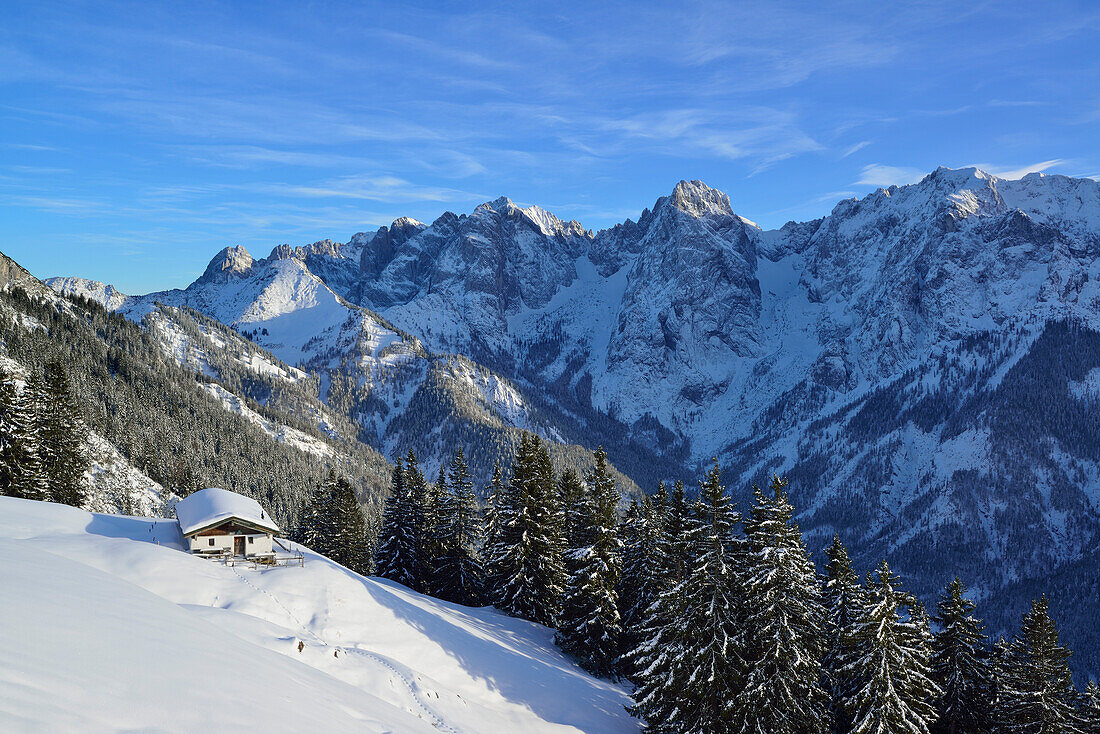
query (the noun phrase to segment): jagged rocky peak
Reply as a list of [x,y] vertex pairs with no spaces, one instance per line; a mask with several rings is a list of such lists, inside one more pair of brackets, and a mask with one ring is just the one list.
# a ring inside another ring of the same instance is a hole
[[306,246],[293,247],[288,244],[280,244],[271,251],[268,260],[273,261],[292,258],[303,260],[311,256],[322,256],[335,258],[339,256],[342,245],[329,239],[325,239]]
[[552,213],[537,205],[533,205],[526,207],[519,207],[506,196],[501,196],[491,202],[487,202],[477,207],[474,211],[473,216],[493,212],[503,217],[522,218],[542,234],[550,237],[561,236],[584,237],[592,238],[592,233],[585,229],[581,223],[575,220],[564,222]]
[[302,249],[300,248],[295,248],[288,244],[280,244],[273,248],[268,259],[273,261],[278,260],[291,258],[297,256],[297,251]]
[[683,180],[677,184],[668,200],[669,204],[687,213],[697,217],[712,215],[734,215],[728,196],[724,192],[710,187],[698,180],[687,181]]
[[510,209],[518,208],[514,204],[507,196],[501,196],[491,202],[487,202],[477,207],[478,210],[485,209],[495,211],[499,213],[506,213]]
[[231,277],[245,275],[250,271],[254,263],[252,256],[243,246],[231,246],[223,249],[211,260],[203,275],[199,280],[205,282],[217,280],[227,280]]
[[426,227],[425,224],[413,218],[407,216],[396,219],[391,225],[390,229],[393,230],[404,231],[415,230],[417,231]]
[[410,239],[427,228],[425,224],[410,217],[402,217],[393,221],[389,227],[382,226],[374,233],[359,233],[353,236],[349,244],[361,252],[359,266],[361,275],[376,277],[393,258],[398,249]]

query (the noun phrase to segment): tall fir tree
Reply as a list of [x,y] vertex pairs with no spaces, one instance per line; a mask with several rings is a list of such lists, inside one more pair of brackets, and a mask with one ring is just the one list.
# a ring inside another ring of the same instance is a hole
[[827,693],[821,685],[825,650],[824,613],[816,572],[793,518],[794,511],[786,492],[787,481],[774,475],[767,492],[754,488],[755,501],[745,528],[748,545],[748,577],[744,585],[743,603],[745,607],[741,654],[746,665],[743,685],[736,699],[735,730],[749,734],[787,734],[825,732],[829,730]]
[[869,576],[867,606],[860,621],[853,627],[855,657],[848,666],[857,683],[845,703],[853,719],[852,732],[856,734],[883,734],[887,732],[910,732],[914,734],[926,734],[935,717],[935,710],[930,702],[939,691],[930,677],[931,652],[920,624],[903,615],[902,610],[912,600],[899,589],[898,580],[884,560],[875,572]]
[[291,535],[292,540],[302,544],[323,555],[327,555],[327,538],[331,536],[334,528],[333,521],[332,493],[326,483],[320,483],[314,487],[305,506],[299,513],[297,526]]
[[574,541],[579,543],[567,551],[573,567],[564,592],[556,641],[563,651],[575,658],[583,668],[596,675],[609,676],[614,672],[619,655],[619,637],[621,626],[617,601],[617,586],[621,571],[622,544],[619,538],[616,514],[619,495],[607,461],[607,454],[600,446],[594,454],[594,468],[587,478],[587,490],[577,502],[573,513],[582,519]]
[[63,364],[53,361],[48,364],[43,377],[35,379],[39,383],[33,393],[42,395],[36,417],[40,459],[47,486],[47,494],[52,501],[79,507],[84,504],[86,493],[82,478],[90,463],[85,450],[87,432],[71,387],[68,373]]
[[565,573],[561,555],[563,522],[548,453],[538,437],[524,433],[516,452],[509,481],[494,496],[487,560],[495,605],[505,612],[552,627],[556,625]]
[[1060,643],[1057,627],[1049,615],[1049,603],[1045,595],[1033,602],[1031,609],[1024,615],[1020,631],[1006,649],[1000,695],[1001,730],[1009,734],[1075,734],[1081,730],[1076,708],[1077,693],[1072,681],[1068,660],[1072,653]]
[[665,565],[662,570],[665,588],[671,588],[685,580],[693,564],[693,555],[696,549],[694,545],[695,531],[699,522],[688,500],[684,483],[677,480],[669,497],[667,509],[665,513],[664,549],[663,556]]
[[648,733],[673,734],[678,731],[679,696],[678,691],[684,671],[684,657],[689,641],[680,622],[687,608],[687,577],[692,568],[699,538],[700,522],[688,500],[683,482],[676,481],[666,503],[663,514],[664,525],[659,556],[663,563],[658,570],[660,592],[655,602],[646,610],[641,627],[636,632],[638,640],[633,649],[626,654],[621,664],[637,685],[635,696],[637,703],[630,711],[645,720]]
[[[564,551],[584,545],[588,524],[590,520],[589,501],[585,484],[579,475],[571,468],[566,468],[558,479],[558,495],[562,510],[562,534]],[[575,565],[569,557],[565,557],[564,562],[568,573],[572,573]]]
[[826,652],[824,661],[825,681],[830,697],[830,714],[834,729],[839,734],[847,734],[851,727],[852,722],[843,702],[853,695],[856,682],[851,664],[857,656],[854,631],[866,605],[866,595],[846,549],[837,534],[825,552],[827,560],[823,592],[825,615]]
[[423,555],[422,560],[424,576],[421,585],[421,592],[435,596],[440,596],[438,583],[441,579],[440,565],[443,561],[443,524],[450,493],[446,464],[441,462],[436,481],[428,484],[423,509],[423,539],[422,543]]
[[509,543],[516,537],[513,529],[516,522],[516,510],[512,504],[514,498],[503,481],[503,471],[498,461],[494,466],[491,479],[486,491],[485,530],[485,542],[482,549],[482,557],[485,576],[485,585],[486,599],[492,604],[503,610],[504,599],[501,590],[504,585],[510,565],[507,561]]
[[415,506],[411,496],[404,463],[399,457],[395,462],[392,476],[390,492],[384,506],[382,521],[375,557],[375,574],[412,588],[416,586],[419,570],[414,518]]
[[645,720],[647,731],[674,734],[719,734],[733,730],[736,715],[734,703],[742,683],[744,664],[738,653],[738,636],[743,620],[739,603],[743,553],[732,531],[740,521],[721,482],[721,472],[716,459],[701,485],[696,511],[698,522],[691,531],[695,559],[683,581],[660,598],[653,611],[653,636],[643,642],[633,657],[642,670],[632,712]]
[[1082,694],[1079,706],[1079,718],[1082,731],[1088,734],[1100,734],[1100,687],[1095,680],[1090,680]]
[[414,451],[410,448],[405,458],[405,480],[407,495],[409,499],[409,516],[415,547],[415,561],[411,568],[413,572],[413,590],[424,593],[428,591],[431,575],[431,569],[434,564],[433,554],[434,546],[433,535],[437,510],[434,505],[435,494],[433,488],[427,481],[419,466],[418,459]]
[[666,568],[665,509],[667,502],[667,490],[662,482],[655,497],[644,495],[631,503],[621,526],[620,535],[623,541],[623,566],[619,587],[619,605],[622,629],[620,647],[623,657],[620,667],[621,672],[633,681],[638,670],[629,659],[629,655],[641,641],[649,609],[667,588],[662,570]]
[[350,480],[345,476],[330,472],[326,485],[330,496],[329,504],[332,509],[332,534],[328,541],[330,552],[325,555],[351,570],[366,576],[372,571],[372,560],[370,556],[365,522],[358,499]]
[[990,649],[990,661],[991,683],[994,694],[989,707],[989,713],[992,731],[998,733],[1006,730],[1007,724],[1006,706],[1008,702],[1007,689],[1009,678],[1009,645],[1004,636],[1000,636],[992,645]]
[[0,491],[5,495],[24,499],[49,500],[47,481],[40,460],[40,446],[35,424],[35,411],[29,400],[29,387],[19,389],[12,375],[5,373],[0,379]]
[[957,577],[946,587],[937,604],[937,613],[933,618],[937,628],[932,644],[932,679],[940,688],[941,694],[937,702],[937,719],[932,731],[947,734],[982,734],[990,730],[989,704],[994,696],[987,644],[982,622],[974,616],[975,603],[967,598],[965,585]]
[[478,606],[484,603],[484,573],[480,553],[484,532],[473,484],[463,450],[460,445],[451,462],[448,489],[442,500],[439,516],[439,538],[440,556],[433,585],[439,598],[469,606]]

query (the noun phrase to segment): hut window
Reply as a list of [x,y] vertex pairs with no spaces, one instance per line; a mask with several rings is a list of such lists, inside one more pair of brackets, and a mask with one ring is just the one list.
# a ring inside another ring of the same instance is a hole
[[255,539],[254,537],[249,537],[248,539],[248,543],[250,544],[254,543]]
[[214,538],[210,538],[208,541],[208,545],[210,546],[214,546],[215,544],[215,540]]

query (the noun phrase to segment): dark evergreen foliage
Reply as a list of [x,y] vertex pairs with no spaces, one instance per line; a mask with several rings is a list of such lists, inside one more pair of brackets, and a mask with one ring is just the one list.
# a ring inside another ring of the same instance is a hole
[[712,734],[730,731],[735,724],[735,702],[744,678],[744,661],[740,654],[743,613],[739,603],[741,592],[739,558],[743,558],[742,542],[732,532],[740,521],[721,482],[721,473],[716,460],[701,485],[697,507],[698,523],[691,532],[695,558],[682,582],[661,597],[653,609],[655,636],[643,641],[633,658],[641,670],[634,713],[646,721],[647,731]]
[[553,627],[556,623],[565,581],[565,571],[562,559],[562,520],[555,479],[548,454],[538,436],[525,434],[513,460],[511,476],[507,484],[495,491],[486,556],[494,604],[508,613]]
[[760,734],[788,734],[829,731],[828,696],[821,684],[823,677],[822,661],[825,654],[824,610],[815,570],[793,517],[794,511],[786,493],[787,482],[774,475],[767,493],[755,488],[755,501],[745,526],[748,548],[743,600],[744,616],[741,650],[746,674],[736,702],[736,731]]
[[853,691],[844,702],[853,720],[851,731],[857,734],[869,734],[883,732],[902,732],[927,733],[936,715],[931,702],[939,692],[930,677],[931,651],[928,644],[928,633],[925,623],[904,614],[912,599],[899,589],[898,579],[884,560],[868,579],[867,606],[850,631],[855,656],[847,667],[854,679]]
[[622,543],[619,538],[616,511],[620,496],[609,470],[606,453],[599,447],[594,455],[595,467],[586,479],[587,491],[574,500],[575,505],[569,514],[578,519],[572,545],[566,552],[571,569],[564,593],[556,641],[563,650],[575,658],[583,668],[596,675],[609,676],[614,672],[619,653],[620,618],[618,608],[617,586],[621,570]]
[[1071,652],[1060,644],[1058,630],[1049,615],[1049,603],[1045,596],[1033,601],[1031,610],[1024,615],[1019,632],[1005,650],[1000,661],[1002,668],[998,676],[999,730],[1008,733],[1072,734],[1081,730],[1077,709],[1077,692],[1074,687],[1068,663]]
[[463,450],[460,446],[450,464],[448,490],[442,497],[439,514],[438,539],[440,551],[433,587],[440,598],[469,606],[478,606],[484,603],[484,572],[480,551],[484,538],[484,528],[471,477]]
[[33,404],[28,398],[28,388],[19,389],[12,375],[4,374],[0,379],[0,490],[5,495],[24,499],[41,500],[49,499],[47,481],[41,464],[39,436],[35,424],[35,412]]
[[392,475],[391,489],[385,505],[375,558],[375,568],[378,575],[414,589],[419,575],[419,562],[415,531],[415,506],[407,479],[407,471],[400,457],[395,463]]
[[37,408],[37,426],[41,464],[46,478],[47,496],[53,501],[79,507],[84,504],[86,490],[82,477],[90,464],[84,448],[87,436],[80,409],[72,392],[67,370],[60,362],[54,361],[47,364],[44,376],[40,381],[41,400]]
[[950,734],[979,734],[990,730],[989,703],[994,697],[986,638],[982,622],[973,615],[975,604],[965,596],[967,590],[957,576],[946,588],[937,605],[937,614],[932,618],[937,628],[932,643],[932,678],[942,691],[937,703],[937,720],[933,730]]
[[366,525],[352,486],[348,479],[332,471],[321,485],[315,490],[295,532],[295,539],[316,552],[358,573],[366,575],[372,572],[372,566]]
[[633,501],[627,511],[620,529],[620,535],[623,541],[623,567],[618,590],[622,632],[620,643],[623,658],[620,664],[621,673],[634,680],[639,672],[628,657],[641,641],[649,610],[668,586],[668,579],[665,573],[667,567],[666,510],[668,498],[663,482],[653,497],[646,495]]
[[851,633],[860,619],[866,605],[865,593],[845,547],[837,534],[825,553],[827,560],[823,591],[825,614],[824,632],[826,637],[825,680],[830,698],[829,708],[835,732],[844,734],[851,729],[852,720],[843,703],[854,694],[859,678],[857,668],[853,665],[857,653],[856,640]]

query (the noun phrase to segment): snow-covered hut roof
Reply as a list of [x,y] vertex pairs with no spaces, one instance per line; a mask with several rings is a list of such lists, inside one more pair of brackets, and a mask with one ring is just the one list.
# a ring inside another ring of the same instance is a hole
[[216,525],[228,519],[233,518],[276,533],[280,531],[279,527],[254,499],[221,488],[207,488],[195,492],[178,502],[174,508],[182,531],[185,536],[202,529]]

